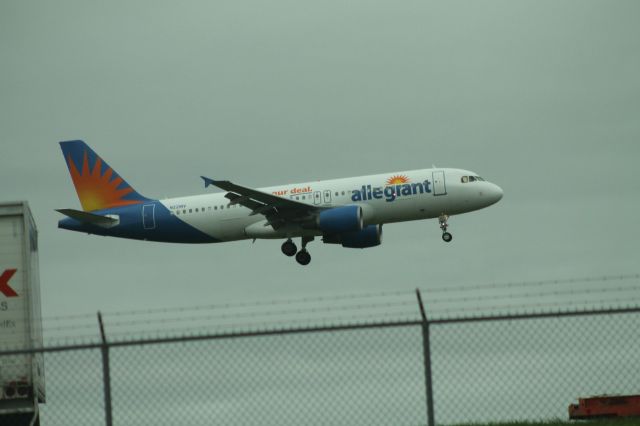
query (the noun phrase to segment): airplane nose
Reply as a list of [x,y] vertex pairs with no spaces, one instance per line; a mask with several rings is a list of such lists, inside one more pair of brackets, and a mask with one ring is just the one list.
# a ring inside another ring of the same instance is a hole
[[492,184],[491,185],[491,189],[489,192],[489,196],[492,202],[492,204],[496,203],[501,200],[504,194],[503,190],[498,185]]

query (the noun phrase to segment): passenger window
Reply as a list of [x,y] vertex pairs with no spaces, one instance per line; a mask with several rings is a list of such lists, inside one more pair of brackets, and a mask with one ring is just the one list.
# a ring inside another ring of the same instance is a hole
[[193,213],[193,209],[189,209],[189,213]]
[[219,208],[216,206],[214,206],[214,210],[217,210]]
[[186,208],[184,211],[183,209],[183,214],[186,214],[187,213]]

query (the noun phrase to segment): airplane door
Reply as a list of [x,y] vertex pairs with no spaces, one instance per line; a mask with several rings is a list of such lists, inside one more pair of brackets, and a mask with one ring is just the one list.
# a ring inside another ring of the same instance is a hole
[[143,225],[144,229],[155,229],[155,204],[148,204],[143,206],[142,216],[143,220]]
[[444,171],[435,171],[432,173],[433,183],[433,192],[434,196],[443,195],[447,195],[445,179],[445,175]]
[[331,190],[325,190],[324,193],[324,203],[326,204],[330,204],[331,202]]
[[322,200],[322,195],[320,191],[315,191],[314,194],[314,204],[317,205],[321,204]]

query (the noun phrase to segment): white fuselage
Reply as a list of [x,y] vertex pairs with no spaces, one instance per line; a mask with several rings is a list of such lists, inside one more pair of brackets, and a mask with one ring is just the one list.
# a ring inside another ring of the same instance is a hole
[[[459,169],[435,168],[338,179],[282,185],[258,189],[260,191],[321,208],[329,208],[350,205],[362,206],[365,225],[389,223],[434,218],[444,215],[455,215],[480,209],[496,203],[502,196],[502,190],[495,184],[485,181],[472,172]],[[290,226],[275,230],[267,224],[263,215],[257,214],[251,215],[251,210],[238,204],[231,204],[224,193],[181,197],[159,200],[175,218],[220,241],[230,241],[251,238],[275,238],[322,235],[318,229],[304,229],[299,226]]]

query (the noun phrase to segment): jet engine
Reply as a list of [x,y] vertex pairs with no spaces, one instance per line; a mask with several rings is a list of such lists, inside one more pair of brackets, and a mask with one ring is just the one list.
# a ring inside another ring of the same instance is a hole
[[323,242],[329,244],[342,244],[343,247],[350,248],[366,248],[380,245],[382,240],[382,225],[370,225],[359,231],[351,232],[347,232],[339,234],[331,234],[323,236]]
[[354,205],[349,205],[325,210],[320,212],[317,218],[317,224],[320,230],[325,234],[339,234],[359,231],[363,229],[363,220],[362,207]]

